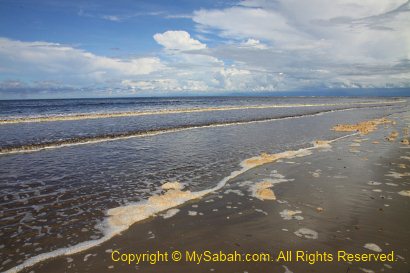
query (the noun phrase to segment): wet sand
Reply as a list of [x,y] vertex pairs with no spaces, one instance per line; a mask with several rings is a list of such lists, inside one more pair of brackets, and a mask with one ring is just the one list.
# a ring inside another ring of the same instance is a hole
[[[408,116],[388,117],[395,122],[378,125],[377,129],[364,135],[359,134],[331,143],[300,157],[281,159],[253,168],[228,182],[222,189],[173,209],[135,224],[121,234],[98,246],[77,254],[47,260],[20,272],[287,272],[409,272],[410,246],[410,197],[406,194],[410,189],[410,147],[406,142],[406,129],[410,121]],[[161,262],[154,265],[145,262],[138,265],[111,261],[111,252],[116,249],[122,253],[170,252],[177,250],[184,252],[188,250],[222,252],[256,253],[269,252],[274,256],[281,250],[337,253],[340,249],[352,253],[376,253],[377,247],[384,253],[395,251],[395,262],[318,262],[311,265],[306,262],[207,262],[199,264],[183,262]],[[395,139],[390,139],[392,132],[399,132]]]

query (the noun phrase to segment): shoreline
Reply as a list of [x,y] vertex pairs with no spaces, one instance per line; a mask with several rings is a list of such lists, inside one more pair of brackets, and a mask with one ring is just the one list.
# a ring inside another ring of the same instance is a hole
[[[209,196],[213,196],[214,201],[208,203],[216,205],[218,207],[217,210],[221,207],[221,203],[220,199],[223,199],[225,199],[225,195],[224,197],[226,191],[230,190],[227,194],[229,198],[230,199],[234,200],[238,199],[236,197],[243,199],[242,197],[250,193],[243,190],[233,189],[229,188],[233,184],[235,184],[235,182],[238,178],[243,176],[248,177],[254,177],[250,174],[253,173],[253,175],[258,176],[257,171],[264,168],[267,169],[272,168],[276,170],[274,171],[278,172],[276,169],[280,167],[280,165],[284,164],[290,166],[296,163],[284,163],[280,161],[287,161],[291,162],[303,159],[303,157],[297,158],[298,157],[285,158],[278,158],[274,159],[275,163],[262,163],[264,164],[254,166],[247,170],[237,175],[232,179],[231,179],[227,185],[227,187],[219,188],[215,191],[220,191],[225,190],[221,198],[220,197],[221,195],[218,194],[216,199],[215,196],[218,193],[210,193],[206,196],[200,199],[192,200],[185,203],[181,205],[176,209],[181,210],[183,209],[181,208],[186,208],[191,203],[207,203],[207,199],[208,201],[209,199],[210,201]],[[176,211],[173,217],[167,218],[163,220],[165,221],[170,221],[171,223],[176,220],[180,221],[185,222],[187,217],[193,217],[194,214],[198,217],[200,217],[211,214],[216,212],[215,208],[211,208],[205,212],[202,213],[203,215],[196,213],[196,215],[194,210],[188,210],[188,213],[186,217],[181,216],[181,211]],[[138,229],[136,226],[152,225],[150,224],[160,221],[160,217],[150,217],[150,218],[131,226],[129,230],[123,232],[123,233],[128,235],[125,237],[131,236],[132,238],[135,236],[131,235],[134,234],[133,230],[137,228]],[[115,243],[116,241],[123,242],[122,238],[125,235],[121,235],[110,239],[109,241],[105,242],[98,246],[93,247],[93,248],[86,251],[84,252],[92,252],[92,253],[96,252],[101,254],[101,249],[107,244]],[[42,267],[45,265],[51,265],[51,268],[54,268],[58,263],[58,261],[56,265],[56,261],[63,259],[65,258],[63,257],[58,257],[56,258],[51,260],[47,260],[44,262],[40,262],[40,264],[34,266],[33,268]],[[250,197],[248,201],[246,199],[246,198],[240,203],[244,203],[246,202],[250,203],[247,205],[251,206],[254,201],[257,202],[262,202],[264,206],[268,203],[271,202],[275,202],[280,204],[282,203],[278,202],[282,200],[270,201],[272,200],[258,200],[253,197]],[[272,184],[273,188],[272,188],[278,197],[280,198],[281,194],[281,192],[279,191],[277,194],[276,189],[280,190],[284,186],[285,188],[287,187],[283,185],[294,184],[291,182],[287,182],[285,183],[281,183],[277,185],[274,183]],[[296,210],[296,214],[294,210],[290,212],[290,216],[288,215],[289,220],[295,220],[300,221],[297,219],[300,219],[301,215],[295,215],[301,210]],[[311,174],[313,178],[317,178],[321,176],[323,174],[322,173],[314,170]],[[260,214],[265,215],[266,212],[269,215],[272,212],[267,212],[263,209],[258,209],[261,211],[256,211],[256,214]],[[210,219],[210,222],[218,223],[217,227],[218,225],[219,227],[219,221],[222,221],[217,219]],[[112,269],[113,268],[108,268],[112,265],[109,265],[109,266],[105,268],[99,268],[99,272],[100,271],[104,272],[104,270]],[[309,159],[311,157],[318,157],[318,155],[322,154],[321,152],[319,153],[314,153],[313,155],[309,155]],[[289,170],[283,173],[286,173],[286,177],[287,179],[289,173],[293,174]],[[333,152],[325,149],[324,149],[323,153],[331,153]],[[81,256],[83,252],[73,255],[74,256]],[[380,135],[380,132],[374,132],[370,134],[373,134]],[[349,140],[343,139],[340,141],[344,143],[348,141]],[[349,151],[347,155],[354,154],[352,155],[356,154],[350,151]],[[87,272],[86,267],[83,267],[84,271],[80,271],[83,272]],[[342,144],[336,143],[335,147],[337,147],[341,145]],[[76,266],[78,266],[82,267],[80,262],[80,264],[75,263]],[[58,270],[54,270],[54,269],[49,272],[58,272]],[[152,249],[148,243],[147,248],[148,249]],[[224,217],[230,217],[229,213]],[[25,269],[21,272],[24,272],[29,269],[28,267],[28,269]],[[161,245],[162,243],[166,244],[166,242],[159,242]],[[8,272],[17,272],[15,271],[5,271]],[[279,174],[276,176],[281,177],[281,173],[279,176]],[[197,227],[197,229],[201,229],[201,227]],[[382,131],[386,130],[386,128],[382,128],[385,129],[380,131]],[[170,266],[173,267],[175,266],[167,264]],[[123,270],[127,270],[124,268],[120,269]],[[298,175],[297,174],[293,172],[294,175]],[[235,201],[228,201],[232,203]],[[349,136],[350,139],[353,136]],[[356,144],[361,142],[355,142]],[[127,245],[126,241],[124,245]],[[191,245],[194,242],[190,242]],[[320,208],[319,206],[315,209]],[[329,147],[325,148],[329,149]],[[277,177],[274,179],[278,179]],[[249,201],[253,201],[252,202],[248,202]],[[288,209],[288,213],[289,215],[289,211]],[[102,255],[98,255],[96,256],[100,256]],[[388,142],[391,144],[393,143]],[[229,209],[228,210],[227,212],[229,212]],[[291,178],[294,179],[296,178]],[[233,196],[230,195],[235,195]],[[182,218],[180,219],[177,218]],[[302,236],[303,238],[303,233]],[[136,240],[135,238],[133,239]],[[117,244],[120,245],[122,244]],[[95,254],[90,254],[93,255]],[[151,271],[146,271],[149,272]]]
[[[259,106],[255,105],[245,106],[230,106],[218,107],[198,108],[174,109],[140,112],[136,111],[104,113],[87,113],[73,114],[58,116],[22,117],[10,119],[0,119],[0,125],[10,124],[27,123],[49,122],[60,121],[69,121],[93,119],[106,118],[131,117],[137,116],[156,115],[187,113],[197,113],[217,111],[229,111],[249,109],[260,109],[283,108],[306,107],[336,106],[352,105],[350,103],[344,103],[322,104],[294,104],[272,105],[265,105]],[[358,102],[353,104],[358,105],[377,105],[386,104],[386,106],[391,106],[391,104],[406,103],[405,99],[392,99],[378,102]]]

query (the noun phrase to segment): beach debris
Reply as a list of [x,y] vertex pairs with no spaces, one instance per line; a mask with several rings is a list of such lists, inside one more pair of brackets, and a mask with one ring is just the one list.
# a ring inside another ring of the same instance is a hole
[[322,207],[318,207],[315,209],[319,212],[323,212],[324,209]]
[[381,142],[377,141],[373,141],[372,144],[379,144]]
[[333,127],[332,130],[342,132],[359,132],[360,134],[365,135],[376,130],[378,125],[391,123],[392,121],[385,118],[379,118],[381,119],[377,119],[366,121],[361,122],[354,124],[339,124]]
[[307,239],[318,239],[318,233],[316,231],[306,228],[301,228],[294,232],[294,233],[296,236]]
[[398,164],[398,167],[401,168],[405,169],[406,168],[406,164]]
[[401,140],[401,143],[405,145],[409,145],[409,140],[406,138],[405,138]]
[[382,249],[377,245],[373,243],[366,243],[363,247],[367,249],[371,250],[375,252],[382,252]]
[[397,193],[400,194],[400,195],[410,197],[410,190],[404,190]]
[[292,210],[288,210],[286,209],[280,212],[280,216],[285,220],[291,220],[293,219],[298,220],[302,220],[305,219],[301,216],[295,214],[300,214],[303,212],[299,210],[294,211]]

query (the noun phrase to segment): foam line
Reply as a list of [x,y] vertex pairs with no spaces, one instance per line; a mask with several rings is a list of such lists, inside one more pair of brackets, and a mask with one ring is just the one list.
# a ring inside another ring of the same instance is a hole
[[[109,240],[115,236],[128,229],[131,225],[174,207],[180,206],[188,201],[201,198],[206,195],[217,191],[221,189],[232,179],[254,168],[268,163],[272,163],[280,159],[288,159],[307,156],[312,154],[311,150],[322,149],[324,145],[317,145],[316,142],[311,147],[287,151],[275,154],[268,155],[269,160],[263,155],[253,157],[240,162],[241,169],[234,171],[228,176],[222,179],[215,187],[197,192],[183,191],[180,183],[170,183],[163,189],[168,189],[164,194],[151,196],[148,200],[114,208],[108,210],[107,214],[108,216],[101,225],[104,236],[99,239],[82,242],[76,245],[59,249],[32,257],[20,264],[2,273],[16,273],[26,268],[34,265],[40,262],[56,257],[70,255],[84,251],[99,245]],[[331,143],[342,139],[356,135],[359,133],[353,133],[326,142],[326,148]]]
[[[344,108],[346,109],[331,110],[327,110],[314,113],[274,118],[268,118],[246,121],[238,121],[214,123],[208,124],[183,126],[169,129],[145,131],[146,132],[137,131],[133,131],[122,133],[116,133],[99,136],[82,137],[48,142],[38,143],[16,146],[0,147],[0,155],[20,153],[37,152],[46,149],[52,149],[73,146],[79,145],[92,144],[109,141],[113,141],[127,139],[131,138],[152,136],[169,133],[198,129],[218,127],[233,126],[274,121],[281,120],[316,116],[327,113],[346,111],[358,109],[359,108]],[[385,107],[383,106],[374,106],[370,108]]]
[[340,106],[359,105],[372,105],[389,104],[406,102],[406,100],[397,100],[395,101],[365,102],[349,103],[340,103],[318,104],[287,104],[240,106],[213,107],[201,108],[189,108],[171,109],[152,111],[144,111],[146,112],[138,111],[121,112],[105,113],[86,113],[67,115],[44,116],[32,117],[25,117],[6,119],[0,120],[0,125],[9,124],[41,122],[66,121],[70,121],[90,119],[110,118],[127,117],[137,116],[156,115],[176,114],[183,113],[193,113],[217,111],[231,111],[235,110],[258,109],[285,108],[308,107]]

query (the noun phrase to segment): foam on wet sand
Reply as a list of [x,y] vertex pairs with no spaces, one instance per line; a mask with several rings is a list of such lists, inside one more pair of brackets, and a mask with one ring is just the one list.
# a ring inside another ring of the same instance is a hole
[[276,197],[273,191],[269,188],[273,186],[273,183],[269,181],[263,181],[258,183],[257,183],[251,187],[252,195],[252,196],[261,200],[276,200]]
[[280,216],[285,220],[291,220],[293,219],[298,220],[302,220],[305,219],[301,216],[296,214],[300,214],[303,212],[299,210],[292,211],[294,210],[290,210],[286,209],[280,212]]
[[[280,159],[286,159],[297,158],[307,156],[312,154],[312,150],[320,148],[329,148],[331,142],[343,138],[351,136],[349,135],[330,141],[318,141],[312,147],[272,154],[265,153],[245,160],[241,163],[241,169],[233,172],[228,176],[223,179],[214,187],[209,189],[196,192],[192,192],[189,190],[183,190],[184,186],[178,182],[168,182],[162,185],[161,189],[166,191],[162,194],[150,196],[147,200],[110,209],[107,212],[107,217],[99,227],[103,231],[104,235],[101,239],[87,241],[73,246],[38,255],[26,260],[21,264],[6,271],[8,273],[13,272],[17,272],[27,267],[50,258],[77,253],[99,245],[126,230],[133,224],[158,214],[164,211],[167,211],[160,215],[165,218],[174,216],[179,210],[175,208],[191,200],[200,198],[207,194],[214,192],[224,187],[227,182],[233,178],[255,167],[274,162]],[[279,177],[276,182],[275,179],[267,180],[255,184],[253,193],[255,197],[261,200],[275,200],[276,196],[270,188],[277,182],[283,182],[288,180]],[[294,232],[296,236],[309,239],[318,239],[317,232],[306,228],[302,228]]]
[[307,239],[318,239],[318,233],[316,231],[306,228],[301,228],[294,232],[294,233],[296,236]]
[[377,119],[366,121],[361,122],[354,124],[339,124],[333,127],[332,130],[340,132],[359,132],[363,135],[365,135],[376,130],[378,125],[392,123],[392,121],[385,118],[379,118],[381,119]]
[[400,194],[400,195],[410,197],[410,190],[403,190],[397,193]]
[[377,245],[373,243],[366,243],[363,247],[367,249],[371,250],[375,252],[382,252],[382,249]]

